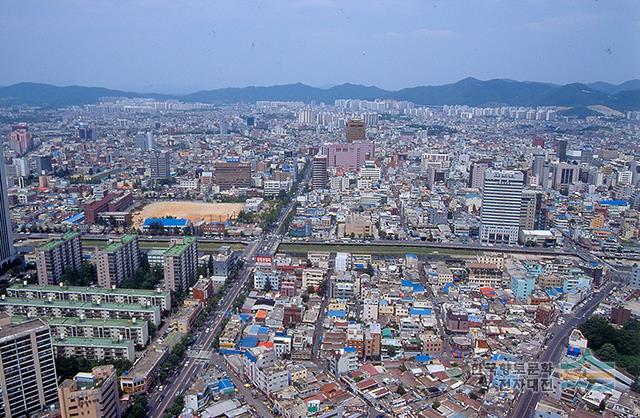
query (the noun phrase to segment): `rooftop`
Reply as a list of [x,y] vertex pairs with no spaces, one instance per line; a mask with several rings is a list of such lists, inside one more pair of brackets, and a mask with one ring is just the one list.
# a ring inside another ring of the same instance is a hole
[[62,244],[67,241],[80,236],[81,235],[77,232],[67,232],[59,239],[57,239],[51,240],[43,244],[39,247],[40,250],[44,250],[46,251],[51,250]]
[[165,253],[165,256],[176,256],[183,255],[184,251],[188,249],[190,245],[197,241],[195,237],[182,237],[182,243],[176,243],[169,248]]
[[59,292],[80,293],[93,294],[98,295],[102,294],[130,296],[143,296],[147,297],[158,296],[164,297],[169,296],[170,292],[163,290],[141,289],[132,289],[118,288],[114,289],[108,288],[74,286],[41,285],[39,284],[25,284],[15,283],[8,288],[8,290],[23,291],[35,291],[50,292],[54,293]]
[[132,340],[116,340],[109,338],[94,338],[72,337],[58,338],[60,337],[53,337],[53,346],[68,346],[87,347],[118,348],[133,349],[134,343]]

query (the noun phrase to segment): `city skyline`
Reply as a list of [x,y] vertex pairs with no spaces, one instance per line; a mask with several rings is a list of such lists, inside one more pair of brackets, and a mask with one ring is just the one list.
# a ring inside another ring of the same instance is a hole
[[149,3],[145,1],[50,4],[36,2],[8,4],[3,13],[7,23],[0,31],[7,40],[19,32],[21,42],[3,43],[0,53],[13,57],[13,65],[0,69],[0,86],[26,81],[68,85],[98,85],[119,89],[173,93],[234,86],[273,85],[300,82],[321,87],[349,82],[394,89],[411,86],[445,84],[470,76],[482,79],[502,78],[560,83],[602,81],[616,83],[636,78],[640,72],[640,51],[632,41],[637,30],[640,5],[634,2],[553,2],[553,9],[538,2],[406,2],[400,5],[387,2],[351,2],[346,5],[331,1],[280,2],[210,5],[205,2]]

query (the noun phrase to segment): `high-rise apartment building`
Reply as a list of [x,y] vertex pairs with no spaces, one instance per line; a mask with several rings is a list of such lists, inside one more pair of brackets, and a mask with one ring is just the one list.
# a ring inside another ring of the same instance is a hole
[[1,267],[12,261],[15,254],[13,243],[12,224],[9,209],[8,196],[7,189],[8,185],[4,158],[0,152],[0,267]]
[[121,413],[117,383],[117,375],[113,364],[104,366],[94,367],[90,373],[84,372],[79,373],[72,379],[68,379],[62,382],[58,390],[58,394],[62,418],[121,418]]
[[327,155],[317,154],[319,155],[314,156],[312,164],[312,188],[315,190],[322,190],[326,189],[328,184],[327,161]]
[[182,292],[188,289],[190,285],[195,279],[197,274],[198,260],[197,240],[193,237],[185,237],[171,240],[172,246],[164,253],[164,289],[176,292]]
[[347,121],[345,128],[345,137],[347,142],[363,141],[366,140],[366,129],[364,121],[361,119],[351,119]]
[[170,177],[171,173],[171,159],[169,151],[158,151],[156,150],[150,154],[150,171],[152,179],[161,179]]
[[22,155],[31,150],[34,146],[32,136],[27,125],[18,125],[14,126],[9,134],[9,144],[13,151],[18,155]]
[[214,181],[220,188],[220,190],[229,190],[235,188],[247,188],[251,187],[251,164],[246,162],[234,161],[216,161],[214,165]]
[[521,212],[524,177],[523,173],[519,171],[501,170],[488,170],[485,175],[482,198],[480,240],[484,243],[507,244],[512,245],[517,244],[520,225]]
[[46,323],[39,319],[31,320],[12,326],[10,317],[3,313],[0,317],[0,418],[23,417],[43,411],[57,403],[57,380],[51,334],[49,327]]
[[119,286],[122,281],[132,276],[140,267],[140,254],[137,235],[128,234],[123,236],[120,240],[110,242],[102,250],[98,250],[95,255],[96,261],[98,285],[101,287],[105,287]]
[[72,269],[77,270],[81,268],[83,260],[83,255],[80,234],[76,232],[68,232],[63,235],[62,238],[49,241],[41,246],[36,251],[36,260],[38,279],[39,284],[58,284],[61,277],[66,269]]

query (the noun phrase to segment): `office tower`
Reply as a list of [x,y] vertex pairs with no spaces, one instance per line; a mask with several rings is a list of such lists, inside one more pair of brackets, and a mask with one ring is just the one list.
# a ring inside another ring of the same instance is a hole
[[75,232],[67,232],[59,239],[55,239],[48,242],[39,247],[36,251],[36,260],[38,279],[39,284],[43,285],[52,284],[58,284],[61,277],[66,269],[78,270],[82,267],[83,255],[80,234]]
[[179,239],[173,239],[171,242],[172,246],[164,253],[164,288],[178,293],[186,291],[194,280],[196,279],[198,259],[197,240],[193,237],[184,237]]
[[566,140],[559,140],[557,141],[556,142],[556,149],[558,157],[561,163],[562,162],[566,162],[567,160],[567,147],[568,145]]
[[154,150],[150,155],[150,170],[152,179],[160,179],[169,178],[171,174],[171,162],[170,153],[167,151],[162,151]]
[[151,151],[153,151],[155,148],[155,140],[152,132],[150,131],[149,130],[146,134],[147,149]]
[[228,160],[226,161],[216,161],[214,164],[214,181],[220,188],[220,190],[227,190],[235,188],[247,188],[251,187],[251,163],[229,160]]
[[21,157],[23,158],[14,158],[13,160],[13,164],[15,168],[15,173],[17,177],[27,177],[31,174],[30,166],[26,157]]
[[117,374],[113,365],[94,367],[90,373],[84,372],[79,373],[72,379],[67,379],[59,386],[58,395],[62,418],[73,418],[77,417],[88,418],[119,418],[121,414],[117,382]]
[[578,181],[579,173],[579,166],[563,162],[553,164],[553,189],[560,191],[567,191],[569,186],[574,184]]
[[366,130],[364,121],[361,119],[351,119],[347,121],[345,128],[345,133],[346,141],[349,142],[362,141],[366,140]]
[[533,175],[537,178],[536,184],[544,187],[548,187],[548,183],[549,171],[549,165],[546,159],[546,155],[542,152],[536,152],[533,156],[533,160],[532,169]]
[[328,181],[327,164],[327,156],[319,154],[319,155],[314,156],[312,164],[312,188],[315,190],[323,190],[327,188]]
[[35,167],[35,172],[39,175],[43,173],[48,174],[53,171],[52,164],[52,159],[50,155],[34,155],[32,158],[32,163]]
[[105,288],[115,286],[119,286],[122,281],[133,276],[136,271],[140,268],[140,254],[137,235],[128,234],[123,236],[120,240],[110,242],[102,250],[98,250],[95,255],[96,261],[98,286]]
[[87,140],[91,141],[96,139],[95,130],[91,127],[88,126],[84,124],[80,124],[80,125],[76,127],[76,132],[75,130],[76,138],[77,138],[81,140]]
[[33,141],[31,133],[30,133],[27,125],[18,125],[14,126],[9,134],[9,144],[12,150],[18,155],[22,155],[34,148],[33,147]]
[[522,195],[521,218],[520,228],[526,230],[540,230],[545,228],[545,224],[543,206],[543,195],[540,191],[532,190],[524,190]]
[[7,189],[8,187],[4,158],[1,151],[0,153],[0,267],[1,267],[12,261],[15,254],[13,243],[12,223],[9,210],[8,195]]
[[469,179],[469,186],[472,188],[482,189],[484,182],[485,173],[489,168],[489,163],[485,161],[481,161],[477,162],[473,162],[471,167]]
[[585,145],[582,147],[581,154],[581,162],[585,163],[589,163],[589,164],[593,162],[593,146],[591,145]]
[[10,317],[2,312],[0,319],[0,383],[1,395],[0,417],[25,417],[43,411],[57,403],[57,381],[51,335],[49,326],[40,319],[29,320],[18,325],[12,325]]
[[507,244],[512,245],[517,243],[519,231],[524,177],[522,172],[506,170],[488,170],[485,175],[482,198],[480,240],[484,243]]
[[139,131],[135,136],[134,139],[135,146],[139,149],[143,151],[145,151],[149,150],[148,144],[148,140],[144,132]]
[[254,127],[255,125],[255,117],[253,116],[247,116],[245,120],[247,128],[248,127]]
[[227,135],[229,131],[229,126],[227,122],[222,120],[218,122],[219,128],[219,132],[222,135]]
[[320,153],[327,156],[327,164],[329,168],[336,168],[348,171],[357,172],[367,160],[375,160],[375,148],[373,143],[369,141],[362,141],[360,142],[345,144],[338,143],[334,144],[326,144],[322,146]]

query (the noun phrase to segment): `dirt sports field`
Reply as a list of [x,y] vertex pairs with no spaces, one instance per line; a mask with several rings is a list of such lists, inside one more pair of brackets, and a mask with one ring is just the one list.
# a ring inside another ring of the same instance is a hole
[[212,222],[225,221],[230,218],[235,218],[242,209],[244,205],[241,203],[207,203],[183,201],[173,201],[171,202],[158,202],[150,204],[144,207],[141,212],[135,213],[133,221],[134,225],[138,226],[142,224],[146,218],[162,217],[171,216],[177,218],[186,218],[194,222],[201,220],[208,222]]

